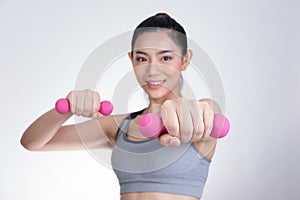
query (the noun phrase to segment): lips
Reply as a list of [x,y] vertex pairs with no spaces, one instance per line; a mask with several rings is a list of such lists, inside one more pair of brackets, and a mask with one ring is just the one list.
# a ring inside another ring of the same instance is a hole
[[157,89],[161,87],[166,80],[148,80],[150,81],[145,81],[147,82],[147,86],[151,89]]

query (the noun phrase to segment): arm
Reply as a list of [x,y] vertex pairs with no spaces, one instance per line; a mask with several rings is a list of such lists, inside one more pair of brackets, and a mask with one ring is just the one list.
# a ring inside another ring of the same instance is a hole
[[[100,96],[98,92],[88,89],[83,90],[72,90],[66,97],[70,103],[71,112],[63,115],[59,114],[54,108],[44,114],[36,120],[27,128],[22,137],[20,143],[27,149],[32,151],[69,150],[82,150],[86,147],[91,149],[100,148],[111,148],[112,144],[115,143],[115,136],[118,127],[116,123],[120,118],[120,116],[101,116],[98,112],[100,105]],[[65,126],[61,125],[74,114],[79,116],[90,117],[94,115],[100,116],[97,119],[93,119],[82,123]]]
[[23,146],[24,147],[29,150],[36,150],[40,148],[41,148],[52,139],[61,127],[62,124],[72,116],[71,112],[65,115],[61,115],[57,113],[55,109],[51,109],[36,120],[27,128],[23,134],[20,142]]
[[[82,123],[64,126],[61,125],[73,115],[70,113],[64,115],[58,114],[54,108],[44,114],[32,123],[26,130],[23,134],[20,142],[27,150],[34,151],[47,151],[70,150],[84,150],[86,145],[89,149],[102,148],[110,148],[115,142],[115,133],[116,135],[118,121],[122,119],[123,115],[112,117],[114,116],[104,116],[97,119],[93,119]],[[83,145],[80,137],[83,139],[84,143]],[[81,133],[79,138],[78,132]]]

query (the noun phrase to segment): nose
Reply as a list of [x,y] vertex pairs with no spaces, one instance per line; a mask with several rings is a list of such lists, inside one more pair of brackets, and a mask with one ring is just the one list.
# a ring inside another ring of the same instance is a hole
[[151,62],[150,60],[148,67],[147,65],[147,70],[148,76],[156,76],[160,74],[160,70],[159,61],[158,61],[155,59],[151,59]]

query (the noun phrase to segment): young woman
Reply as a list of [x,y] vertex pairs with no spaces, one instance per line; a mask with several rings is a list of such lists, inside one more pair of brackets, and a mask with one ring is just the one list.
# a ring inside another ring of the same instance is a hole
[[[115,146],[123,147],[137,150],[159,145],[168,148],[177,148],[184,144],[190,144],[188,149],[177,160],[162,168],[152,171],[136,173],[114,169],[120,183],[122,200],[160,199],[165,200],[195,200],[201,198],[207,177],[210,163],[215,151],[216,139],[208,137],[212,129],[214,114],[221,113],[219,106],[212,99],[190,100],[181,95],[181,72],[187,68],[192,57],[192,51],[187,48],[187,38],[183,27],[167,14],[159,13],[148,18],[138,25],[134,32],[132,40],[132,51],[128,53],[138,82],[149,97],[149,105],[144,109],[134,113],[109,116],[103,116],[99,113],[100,97],[99,93],[88,89],[84,90],[71,91],[66,97],[70,102],[71,112],[64,115],[59,114],[55,109],[48,111],[31,124],[24,133],[21,139],[21,144],[27,149],[33,151],[81,150],[85,149],[76,131],[85,132],[85,145],[89,148],[97,149],[104,148],[112,148],[114,156]],[[137,125],[141,115],[153,112],[161,116],[168,133],[162,135],[157,139],[147,139],[139,131]],[[95,118],[79,124],[61,126],[65,121],[70,118],[73,114]],[[120,161],[118,165],[128,165],[125,161]]]

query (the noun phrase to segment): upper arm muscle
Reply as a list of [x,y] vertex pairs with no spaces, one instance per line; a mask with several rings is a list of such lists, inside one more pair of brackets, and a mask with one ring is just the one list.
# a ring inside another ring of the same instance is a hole
[[36,150],[41,151],[46,151],[73,150],[95,149],[104,148],[111,148],[115,142],[115,135],[117,131],[118,127],[118,123],[122,117],[122,115],[117,116],[108,116],[102,117],[97,120],[96,119],[92,119],[88,121],[77,124],[62,126],[51,140],[42,147]]

